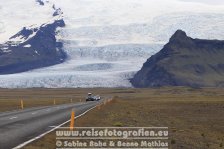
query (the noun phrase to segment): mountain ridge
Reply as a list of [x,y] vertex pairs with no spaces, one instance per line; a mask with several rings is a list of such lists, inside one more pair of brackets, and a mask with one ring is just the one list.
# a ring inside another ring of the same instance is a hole
[[[56,29],[59,27],[64,27],[65,23],[62,18],[61,20],[56,20],[52,23],[43,25],[37,29],[38,28],[31,28],[29,29],[25,27],[19,32],[11,37],[9,41],[1,45],[0,46],[0,74],[10,74],[27,71],[32,69],[44,67],[52,65],[61,63],[65,60],[66,56],[65,52],[63,52],[62,48],[63,44],[61,42],[57,42],[55,37],[56,35]],[[21,39],[23,41],[17,41],[17,39]],[[15,39],[15,41],[12,40]]]
[[163,48],[163,49],[156,54],[150,57],[143,65],[142,69],[135,74],[135,76],[130,80],[134,87],[148,87],[171,86],[179,86],[202,87],[224,87],[224,59],[222,58],[224,55],[224,41],[214,40],[194,39],[187,36],[185,32],[181,30],[177,30],[166,45]]

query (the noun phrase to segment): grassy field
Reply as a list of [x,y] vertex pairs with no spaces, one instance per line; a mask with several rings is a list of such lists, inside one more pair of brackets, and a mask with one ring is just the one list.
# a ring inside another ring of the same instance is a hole
[[[122,127],[123,126],[148,127],[153,126],[160,127],[158,126],[169,127],[169,149],[208,149],[206,148],[215,149],[224,149],[224,89],[203,89],[181,88],[158,88],[156,89],[56,89],[44,89],[30,90],[34,93],[32,95],[29,90],[21,90],[16,92],[10,100],[14,100],[13,97],[20,93],[21,97],[27,97],[27,100],[48,99],[53,96],[54,98],[67,100],[70,98],[83,98],[87,92],[91,92],[99,94],[105,97],[113,97],[114,99],[112,102],[104,106],[100,109],[95,109],[84,116],[75,121],[76,126],[99,126],[97,127],[116,126]],[[53,132],[40,139],[24,147],[24,149],[51,149],[55,148],[55,132]],[[4,93],[0,96],[10,97]],[[33,96],[35,93],[39,95]]]
[[[8,111],[13,110],[17,110],[21,108],[20,105],[20,101],[23,100],[24,102],[24,108],[53,105],[55,100],[56,105],[61,104],[70,103],[72,98],[72,102],[79,102],[80,100],[84,100],[87,94],[87,93],[93,91],[90,89],[48,89],[36,88],[34,89],[0,89],[0,112]],[[94,93],[101,93],[103,89],[94,89]]]

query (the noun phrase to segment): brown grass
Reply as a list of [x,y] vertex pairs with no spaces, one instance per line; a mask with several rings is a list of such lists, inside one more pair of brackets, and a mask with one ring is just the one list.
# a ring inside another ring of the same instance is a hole
[[[214,149],[219,149],[223,148],[224,140],[224,89],[202,89],[180,88],[161,88],[157,89],[93,89],[92,92],[96,92],[105,96],[114,96],[115,100],[99,109],[95,109],[86,115],[75,121],[76,126],[89,126],[91,127],[96,126],[100,127],[101,126],[137,126],[141,127],[160,126],[169,127],[169,140],[171,149],[205,149],[209,148]],[[55,148],[55,132],[54,132],[24,147],[26,149],[51,149]],[[79,94],[84,95],[90,90],[88,89],[80,89]],[[74,89],[71,93],[77,92]],[[71,92],[66,90],[63,92]]]
[[[20,105],[21,98],[24,102],[24,108],[53,105],[55,99],[56,103],[57,104],[61,104],[70,103],[72,98],[73,103],[74,102],[79,102],[81,98],[82,102],[85,98],[87,93],[92,91],[90,90],[92,89],[49,89],[36,88],[32,89],[0,89],[0,112],[8,111],[13,110],[17,110],[21,108]],[[94,93],[98,93],[102,92],[101,89],[94,89]]]

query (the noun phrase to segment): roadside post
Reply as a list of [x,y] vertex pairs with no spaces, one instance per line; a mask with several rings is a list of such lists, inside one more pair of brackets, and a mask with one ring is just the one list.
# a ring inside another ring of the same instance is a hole
[[23,100],[20,101],[21,108],[23,111],[24,107],[24,103]]
[[76,111],[72,110],[71,115],[70,128],[70,130],[73,130],[74,128],[75,116],[75,112]]

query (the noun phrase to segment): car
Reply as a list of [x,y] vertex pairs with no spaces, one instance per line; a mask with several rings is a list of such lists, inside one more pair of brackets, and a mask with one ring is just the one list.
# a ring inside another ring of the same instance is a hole
[[91,101],[98,101],[102,98],[98,95],[94,96],[92,96],[92,93],[88,93],[88,96],[86,98],[86,102]]
[[95,98],[91,97],[87,97],[86,100],[87,101],[95,101]]
[[101,97],[99,95],[95,95],[97,96],[94,96],[95,100],[97,101],[101,100]]

